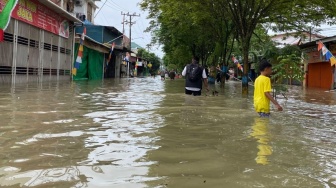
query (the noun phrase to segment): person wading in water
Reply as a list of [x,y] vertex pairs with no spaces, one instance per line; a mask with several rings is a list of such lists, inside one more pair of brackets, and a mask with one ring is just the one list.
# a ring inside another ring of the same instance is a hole
[[201,94],[203,82],[207,91],[209,91],[207,77],[205,69],[200,66],[199,65],[199,59],[198,57],[194,57],[192,60],[192,63],[187,65],[184,69],[181,75],[186,77],[185,92],[185,94],[189,95],[200,96]]

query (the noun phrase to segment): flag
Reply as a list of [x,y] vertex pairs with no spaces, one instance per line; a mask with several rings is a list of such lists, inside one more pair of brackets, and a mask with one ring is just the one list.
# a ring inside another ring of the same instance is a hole
[[5,6],[4,7],[1,13],[0,14],[0,29],[5,30],[7,27],[10,21],[10,19],[12,12],[14,9],[16,5],[18,0],[9,0]]
[[238,60],[233,56],[232,55],[232,60],[236,65],[238,62]]
[[1,28],[0,30],[0,42],[3,42],[4,40],[4,32]]
[[240,63],[237,63],[237,67],[243,72],[243,68]]
[[84,26],[83,32],[81,36],[81,44],[82,44],[85,38],[86,32],[86,28]]
[[243,68],[237,59],[233,56],[232,57],[232,61],[237,65],[238,69],[240,69],[243,73]]
[[330,58],[330,60],[331,66],[336,65],[336,58],[334,56]]
[[324,46],[322,42],[320,40],[318,43],[318,51],[320,51],[323,47]]
[[72,69],[72,74],[75,75],[77,74],[77,69],[75,68]]
[[327,60],[331,60],[329,59],[333,57],[333,56],[331,52],[329,51],[328,50],[326,54],[325,55],[325,59]]
[[12,12],[14,9],[18,1],[19,0],[9,0],[4,7],[2,11],[1,13],[0,11],[0,41],[1,43],[4,39],[4,29],[5,31],[10,21],[11,16]]
[[79,69],[82,62],[82,59],[84,50],[83,43],[85,39],[86,32],[86,28],[84,26],[83,32],[80,39],[80,43],[77,55],[76,61],[75,62],[73,70],[72,68],[72,73],[75,77],[77,73],[77,69]]
[[112,54],[114,49],[115,43],[113,42],[111,46],[110,54],[109,55],[108,62],[106,63],[109,63],[112,57]]
[[328,49],[324,46],[323,45],[322,50],[323,55],[327,55],[326,54],[328,51]]

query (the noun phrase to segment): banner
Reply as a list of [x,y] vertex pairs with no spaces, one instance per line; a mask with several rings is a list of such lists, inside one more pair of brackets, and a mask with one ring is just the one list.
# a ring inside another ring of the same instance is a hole
[[86,33],[86,29],[84,26],[83,32],[81,36],[79,48],[76,60],[74,66],[73,70],[72,68],[72,73],[75,77],[77,74],[77,70],[80,69],[80,66],[82,62],[82,60],[84,49],[83,43],[85,39]]
[[336,59],[335,57],[321,41],[320,41],[316,44],[318,44],[318,51],[322,51],[322,54],[325,55],[325,60],[330,61],[331,65],[331,66],[336,65]]
[[17,3],[17,0],[0,0],[0,29],[5,30],[7,27],[9,23],[12,12]]
[[113,42],[111,46],[110,53],[109,52],[108,64],[111,60],[113,51],[115,46],[115,42]]
[[0,30],[0,42],[3,42],[4,40],[4,32],[1,28]]
[[240,69],[243,73],[243,68],[239,62],[235,57],[236,56],[232,56],[232,61],[237,65],[238,69]]
[[[55,34],[63,37],[68,38],[69,36],[69,24],[68,20],[67,20],[60,15],[56,13],[37,1],[38,0],[18,0],[18,2],[12,13],[12,18],[19,20],[37,27]],[[0,0],[0,4],[1,4],[8,1],[9,0]]]

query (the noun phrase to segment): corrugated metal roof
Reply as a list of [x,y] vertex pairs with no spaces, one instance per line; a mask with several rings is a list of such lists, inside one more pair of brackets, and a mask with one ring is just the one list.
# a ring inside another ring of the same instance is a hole
[[135,42],[131,42],[131,49],[137,49],[144,48],[142,47],[136,43]]

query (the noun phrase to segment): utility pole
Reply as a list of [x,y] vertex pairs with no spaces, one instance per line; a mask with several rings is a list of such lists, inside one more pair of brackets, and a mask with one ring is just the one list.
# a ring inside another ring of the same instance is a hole
[[129,16],[129,21],[126,21],[126,24],[129,24],[129,34],[130,44],[130,48],[131,50],[131,45],[132,37],[131,39],[132,31],[131,33],[132,25],[133,25],[137,22],[132,22],[132,17],[136,16],[139,17],[140,17],[140,14],[136,14],[136,13],[131,14],[127,13],[127,16]]
[[[126,20],[125,22],[125,17],[128,13],[127,14],[122,12],[121,13],[122,17],[123,15],[123,20],[121,24],[123,25],[123,29],[122,32],[123,36],[122,41],[122,49],[124,49],[125,42],[124,38],[125,34],[125,26]],[[126,57],[126,53],[125,55],[123,54],[122,54],[122,61],[124,61],[124,58]],[[127,77],[129,77],[129,72],[126,72]],[[127,61],[127,65],[129,66],[129,64]]]
[[[125,15],[128,16],[129,16],[129,21],[126,21],[126,24],[129,24],[129,41],[130,39],[129,43],[130,49],[131,51],[131,43],[132,39],[131,37],[132,33],[131,31],[132,25],[133,25],[137,22],[132,22],[132,17],[133,17],[135,16],[140,17],[140,14],[135,14],[137,13],[130,14],[129,12]],[[129,75],[129,70],[130,66],[129,68],[129,62],[128,65],[128,73]]]
[[[127,14],[122,12],[121,11],[121,15],[123,16],[122,26],[123,24],[123,29],[122,32],[124,36],[125,33],[125,25],[126,21],[125,23],[125,17],[128,13]],[[124,45],[124,37],[123,37],[122,46]]]

